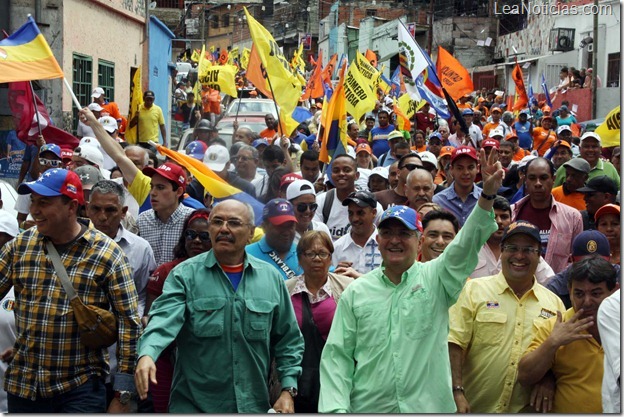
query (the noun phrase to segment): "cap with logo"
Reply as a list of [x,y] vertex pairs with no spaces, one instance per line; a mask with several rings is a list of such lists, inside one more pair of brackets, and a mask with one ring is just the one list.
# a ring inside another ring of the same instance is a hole
[[267,139],[261,138],[262,139],[257,139],[252,142],[252,146],[255,148],[259,148],[258,147],[263,145],[265,146],[269,146],[269,141],[268,143]]
[[498,140],[492,139],[484,139],[482,143],[482,148],[492,147],[496,149],[499,149],[500,145],[500,143]]
[[303,179],[301,175],[300,174],[292,173],[287,173],[282,176],[280,180],[280,189],[286,185],[288,185],[292,183],[297,180]]
[[424,152],[419,152],[418,154],[420,158],[423,163],[429,163],[434,166],[432,167],[437,167],[437,159],[435,155],[431,152],[427,151],[422,151]]
[[584,187],[577,189],[577,192],[586,193],[600,192],[605,193],[609,193],[615,195],[618,191],[617,185],[614,180],[607,176],[603,175],[603,176],[594,177],[587,182]]
[[498,127],[496,128],[491,130],[489,134],[489,137],[492,138],[496,136],[500,136],[502,139],[505,135],[504,136],[504,131],[502,128],[498,128]]
[[375,113],[370,112],[365,114],[365,120],[371,119],[375,120],[376,118],[374,114]]
[[443,157],[446,156],[451,156],[455,148],[452,146],[443,146],[440,151],[438,158],[438,160]]
[[376,167],[371,170],[369,177],[369,178],[373,176],[373,175],[377,175],[380,176],[385,179],[388,180],[389,173],[387,168],[385,167]]
[[597,133],[593,132],[585,132],[587,133],[583,134],[580,140],[581,144],[584,140],[589,139],[594,139],[598,142],[599,146],[601,143],[601,139],[599,135]]
[[363,151],[371,155],[372,153],[371,147],[367,144],[365,143],[362,143],[358,144],[355,151],[356,153],[357,154],[362,151]]
[[216,144],[218,145],[212,145],[208,147],[203,158],[204,164],[209,168],[214,171],[219,172],[223,171],[230,158],[229,152],[225,146]]
[[159,175],[167,179],[176,183],[184,189],[186,188],[187,176],[183,169],[179,165],[169,162],[167,162],[159,166],[157,169],[150,167],[145,167],[142,171],[146,176],[151,177],[155,175]]
[[298,179],[290,183],[286,191],[286,199],[290,201],[299,197],[303,195],[316,195],[315,189],[313,184],[306,180],[302,179]]
[[278,226],[284,223],[292,221],[297,222],[294,211],[293,205],[287,200],[279,198],[270,200],[266,203],[263,209],[263,221],[267,221],[276,226]]
[[84,199],[82,185],[79,177],[75,172],[58,168],[60,169],[51,169],[44,172],[40,176],[36,181],[26,182],[22,183],[18,188],[18,194],[23,195],[33,193],[48,197],[52,197],[64,195],[79,202],[79,204],[84,205]]
[[451,164],[453,164],[459,157],[463,157],[466,156],[478,162],[479,162],[479,160],[476,151],[473,147],[467,146],[459,146],[453,150],[451,157]]
[[85,165],[75,169],[74,171],[79,177],[81,181],[84,190],[89,190],[98,182],[104,179],[102,174],[99,169],[93,166],[89,165]]
[[556,132],[558,136],[559,135],[563,132],[572,132],[570,126],[566,125],[562,125],[558,127]]
[[379,221],[378,228],[382,227],[384,223],[392,219],[395,219],[399,221],[406,227],[410,230],[418,230],[422,233],[422,224],[416,211],[409,207],[401,205],[398,205],[391,207],[384,211]]
[[103,95],[105,94],[105,93],[103,89],[104,88],[98,87],[92,91],[91,97],[94,98],[98,98]]
[[605,235],[596,230],[586,230],[577,235],[573,241],[572,250],[572,257],[579,257],[597,255],[610,258],[610,245]]
[[359,190],[361,191],[356,191],[349,194],[342,203],[343,206],[347,206],[351,203],[354,203],[360,207],[367,207],[376,208],[377,200],[374,194],[367,190]]
[[204,156],[208,147],[205,142],[196,140],[189,143],[185,148],[186,155],[188,155],[198,160],[203,161]]
[[61,159],[64,161],[70,161],[73,155],[73,150],[67,149],[61,149]]
[[587,174],[591,171],[591,167],[588,162],[584,159],[579,157],[580,158],[574,158],[568,161],[563,164],[564,167],[569,167],[577,171]]
[[110,116],[105,116],[98,119],[99,122],[107,132],[112,133],[118,130],[118,124],[116,119]]
[[497,112],[501,113],[501,111],[500,107],[496,106],[492,106],[490,110],[490,113]]
[[395,130],[388,134],[387,140],[390,141],[390,140],[399,139],[404,139],[404,135],[399,131]]
[[553,149],[554,147],[555,149],[561,146],[571,150],[571,146],[569,142],[568,141],[559,139],[560,140],[555,141],[553,145]]
[[155,98],[155,96],[153,92],[154,91],[147,90],[149,91],[146,91],[143,95],[144,98]]
[[103,167],[103,157],[102,153],[96,146],[89,144],[81,145],[74,149],[74,156],[82,157],[83,158],[92,164],[97,166],[101,168]]
[[61,149],[58,145],[54,144],[46,144],[42,145],[39,151],[39,155],[43,154],[45,152],[51,152],[57,156],[58,157],[62,159],[62,156]]
[[524,234],[534,239],[537,243],[541,245],[541,239],[538,227],[531,223],[527,221],[523,220],[519,220],[514,222],[510,224],[505,228],[501,242],[503,242],[509,238],[515,235],[520,234]]

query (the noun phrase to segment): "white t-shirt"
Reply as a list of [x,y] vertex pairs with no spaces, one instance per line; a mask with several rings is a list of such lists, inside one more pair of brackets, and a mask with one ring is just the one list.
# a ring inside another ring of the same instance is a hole
[[601,303],[597,316],[597,323],[604,351],[604,371],[602,385],[602,397],[603,413],[621,413],[621,405],[620,401],[621,395],[620,388],[618,384],[620,377],[620,358],[621,354],[620,327],[621,308],[620,293],[619,289]]
[[334,253],[332,259],[332,265],[337,266],[339,262],[344,261],[352,262],[352,268],[358,272],[363,274],[367,273],[380,266],[382,260],[376,239],[377,233],[376,227],[375,229],[363,247],[358,246],[353,240],[350,233],[340,238],[334,242]]
[[363,190],[369,190],[368,187],[368,180],[372,170],[363,168],[357,168],[358,174],[359,172],[359,177],[355,182],[356,189],[357,188]]
[[[0,302],[0,352],[1,352],[15,345],[17,334],[14,315],[15,297],[13,288],[11,288],[4,298]],[[2,388],[0,388],[0,413],[8,413],[7,398],[7,392]],[[4,377],[8,364],[0,360],[0,387],[4,387]]]
[[[348,217],[348,208],[342,205],[342,202],[338,199],[337,192],[333,201],[328,219],[324,222],[323,213],[323,209],[328,191],[316,196],[316,201],[318,205],[315,215],[314,220],[326,224],[329,229],[332,240],[335,241],[349,232],[351,226]],[[383,212],[383,209],[379,201],[376,208],[377,212],[375,219],[375,225],[378,223]]]
[[[309,230],[312,230],[324,232],[329,236],[331,237],[331,235],[328,227],[323,223],[313,220],[312,220],[311,224],[312,228]],[[296,246],[301,238],[301,234],[298,232],[296,232],[294,241],[293,242]]]

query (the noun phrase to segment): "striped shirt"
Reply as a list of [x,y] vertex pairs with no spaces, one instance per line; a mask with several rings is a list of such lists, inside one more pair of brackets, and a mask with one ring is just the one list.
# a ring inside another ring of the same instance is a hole
[[[0,249],[0,299],[14,286],[15,294],[15,316],[17,332],[16,353],[5,374],[4,389],[11,394],[34,401],[38,397],[49,398],[69,391],[87,382],[90,376],[97,375],[104,377],[109,371],[106,349],[89,349],[81,343],[79,331],[69,300],[51,261],[46,255],[46,239],[34,227],[19,235]],[[115,377],[115,390],[133,390],[133,376],[136,353],[136,343],[141,331],[137,308],[137,295],[129,264],[121,249],[109,238],[90,224],[83,234],[59,254],[78,295],[85,304],[113,310],[118,319],[119,340],[118,345],[118,373]]]

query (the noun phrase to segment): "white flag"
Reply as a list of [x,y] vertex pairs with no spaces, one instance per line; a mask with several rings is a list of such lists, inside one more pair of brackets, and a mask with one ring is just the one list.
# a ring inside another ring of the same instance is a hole
[[421,50],[405,26],[399,20],[398,25],[399,59],[406,89],[412,98],[419,101],[420,96],[416,87],[416,80],[420,74],[428,67],[428,61],[422,54]]

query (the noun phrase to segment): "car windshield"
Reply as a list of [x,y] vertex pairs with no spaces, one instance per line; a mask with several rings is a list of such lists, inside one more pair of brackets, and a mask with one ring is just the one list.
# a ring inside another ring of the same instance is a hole
[[275,105],[270,101],[246,100],[237,100],[233,102],[228,110],[228,115],[234,115],[238,112],[239,114],[254,113],[258,113],[265,114],[269,113],[274,114],[276,113]]

